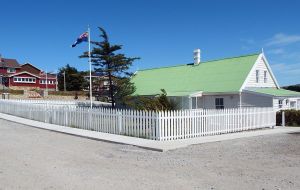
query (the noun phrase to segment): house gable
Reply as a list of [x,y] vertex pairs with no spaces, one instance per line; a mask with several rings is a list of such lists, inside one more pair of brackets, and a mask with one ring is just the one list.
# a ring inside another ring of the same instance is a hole
[[[280,88],[272,71],[263,53],[259,55],[259,56],[249,73],[243,85],[240,90],[241,92],[243,89],[252,88]],[[266,73],[266,81],[265,78],[265,71]],[[258,75],[258,82],[257,79],[257,73]]]
[[20,72],[26,71],[27,72],[31,73],[35,75],[39,75],[41,71],[41,70],[37,68],[29,63],[26,63],[22,65],[21,68]]
[[13,74],[8,77],[13,77],[18,76],[19,77],[28,76],[32,77],[41,78],[38,76],[33,74],[26,71],[22,71],[24,72],[20,72],[15,74]]

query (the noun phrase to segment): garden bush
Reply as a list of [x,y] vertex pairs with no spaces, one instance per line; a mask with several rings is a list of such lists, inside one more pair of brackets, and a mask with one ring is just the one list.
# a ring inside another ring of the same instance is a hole
[[49,91],[48,94],[50,95],[65,96],[75,96],[77,93],[77,96],[86,96],[87,94],[87,92],[81,91]]
[[[285,114],[285,125],[288,126],[300,126],[300,110],[284,110]],[[278,111],[276,115],[276,124],[277,126],[281,126],[282,124],[282,112],[284,111]]]

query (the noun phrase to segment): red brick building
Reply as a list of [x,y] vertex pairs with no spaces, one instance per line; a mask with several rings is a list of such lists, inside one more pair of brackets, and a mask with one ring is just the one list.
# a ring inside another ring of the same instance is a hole
[[29,63],[26,63],[22,65],[20,65],[16,59],[8,59],[0,57],[0,70],[1,84],[11,89],[18,90],[31,90],[36,89],[41,90],[48,89],[49,91],[53,91],[57,89],[57,79],[56,75],[52,74],[47,74],[38,68],[34,66]]

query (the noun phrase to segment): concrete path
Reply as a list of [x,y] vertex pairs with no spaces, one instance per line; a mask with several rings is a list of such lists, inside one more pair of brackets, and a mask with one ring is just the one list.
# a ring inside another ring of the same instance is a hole
[[74,128],[67,127],[35,121],[14,116],[0,113],[0,118],[10,121],[23,124],[29,126],[52,131],[73,135],[92,139],[123,144],[133,145],[140,147],[157,151],[166,151],[186,147],[191,145],[212,142],[236,139],[241,138],[275,134],[296,132],[300,132],[300,128],[296,127],[277,127],[274,129],[270,129],[250,131],[234,133],[226,134],[211,136],[199,137],[195,138],[178,140],[174,141],[157,141],[139,138],[117,135],[85,130]]

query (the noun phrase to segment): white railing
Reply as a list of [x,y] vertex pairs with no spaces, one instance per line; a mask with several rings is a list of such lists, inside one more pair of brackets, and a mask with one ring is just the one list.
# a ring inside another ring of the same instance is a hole
[[276,112],[271,108],[243,108],[215,110],[211,109],[170,111],[164,111],[156,112],[119,109],[101,108],[85,108],[74,106],[57,106],[50,103],[40,104],[33,104],[25,103],[20,101],[0,100],[0,112],[38,121],[65,126],[101,132],[144,138],[163,141],[191,138],[210,135],[215,135],[275,126],[276,124]]

